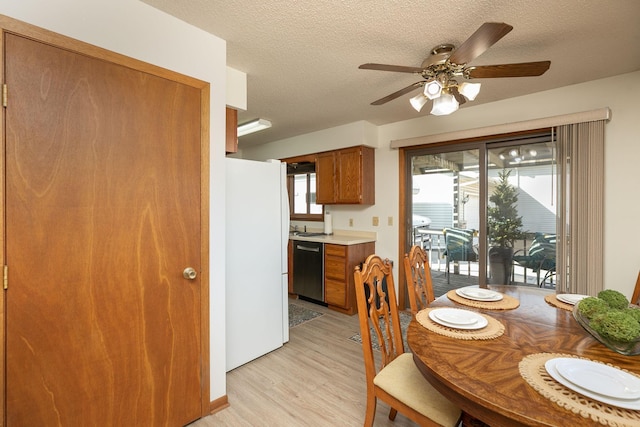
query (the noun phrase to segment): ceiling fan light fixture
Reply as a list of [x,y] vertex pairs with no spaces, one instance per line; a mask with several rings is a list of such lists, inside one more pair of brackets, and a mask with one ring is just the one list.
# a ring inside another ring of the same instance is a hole
[[426,97],[431,100],[438,98],[441,94],[442,93],[443,85],[438,81],[434,80],[425,84],[424,90],[423,92]]
[[409,99],[412,106],[416,111],[420,112],[421,110],[424,106],[429,100],[429,98],[422,93],[421,93]]
[[458,90],[460,94],[461,94],[470,101],[473,101],[479,93],[481,85],[481,83],[474,83],[464,82],[458,86]]
[[[459,77],[468,80],[479,78],[524,77],[540,76],[549,69],[551,61],[543,61],[479,66],[467,65],[501,39],[513,29],[511,25],[501,22],[485,22],[470,36],[457,47],[451,44],[437,45],[419,67],[373,63],[362,64],[358,68],[363,69],[409,73],[417,75],[423,79],[375,101],[370,105],[381,105],[408,93],[419,87],[423,87],[423,95],[434,102],[431,114],[438,115],[450,114],[458,109],[460,104],[475,100],[480,90],[481,84],[464,82],[460,85],[455,79]],[[419,112],[424,105],[424,100],[420,95],[411,99],[411,105]]]
[[245,123],[237,127],[237,136],[240,137],[252,133],[269,128],[272,126],[271,122],[267,120],[259,118]]
[[459,104],[455,97],[449,93],[443,92],[440,97],[434,99],[433,103],[433,107],[431,111],[431,114],[436,116],[447,115],[452,113],[458,110]]

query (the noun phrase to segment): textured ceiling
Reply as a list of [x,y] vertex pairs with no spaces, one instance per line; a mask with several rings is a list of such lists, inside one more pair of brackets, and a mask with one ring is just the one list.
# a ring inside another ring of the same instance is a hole
[[369,62],[419,67],[434,46],[444,43],[459,45],[484,22],[504,22],[513,26],[513,30],[470,64],[485,65],[550,60],[551,68],[541,77],[486,79],[473,80],[482,83],[482,89],[475,101],[466,103],[462,108],[615,75],[640,70],[640,0],[398,0],[317,0],[311,1],[257,0],[143,0],[151,5],[226,40],[228,66],[247,73],[248,110],[239,112],[239,123],[260,117],[272,121],[273,128],[240,138],[240,147],[265,143],[360,120],[379,125],[427,115],[430,109],[428,104],[419,114],[409,105],[410,93],[381,106],[370,106],[371,102],[420,80],[416,75],[358,69],[358,65]]

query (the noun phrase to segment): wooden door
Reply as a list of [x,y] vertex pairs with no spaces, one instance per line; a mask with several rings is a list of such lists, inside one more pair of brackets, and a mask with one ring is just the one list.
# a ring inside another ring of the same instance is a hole
[[8,33],[5,38],[5,79],[10,100],[6,109],[6,263],[8,267],[8,288],[6,292],[6,416],[8,426],[63,425],[183,425],[201,416],[203,381],[201,318],[202,281],[182,278],[186,266],[201,272],[201,91],[189,85]]

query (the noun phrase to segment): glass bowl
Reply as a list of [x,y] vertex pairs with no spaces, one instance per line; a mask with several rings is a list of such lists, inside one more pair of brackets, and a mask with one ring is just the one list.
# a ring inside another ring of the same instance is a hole
[[573,309],[573,316],[582,327],[598,341],[610,349],[623,355],[632,356],[640,355],[640,337],[630,342],[620,342],[612,340],[602,336],[590,327],[589,320],[580,313],[578,309],[578,305],[576,304]]

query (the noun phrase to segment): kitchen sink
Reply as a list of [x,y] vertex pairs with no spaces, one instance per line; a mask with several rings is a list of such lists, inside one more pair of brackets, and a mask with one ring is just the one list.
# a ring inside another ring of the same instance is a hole
[[296,231],[289,233],[293,236],[308,237],[320,236],[324,236],[325,234],[321,232],[294,232]]

